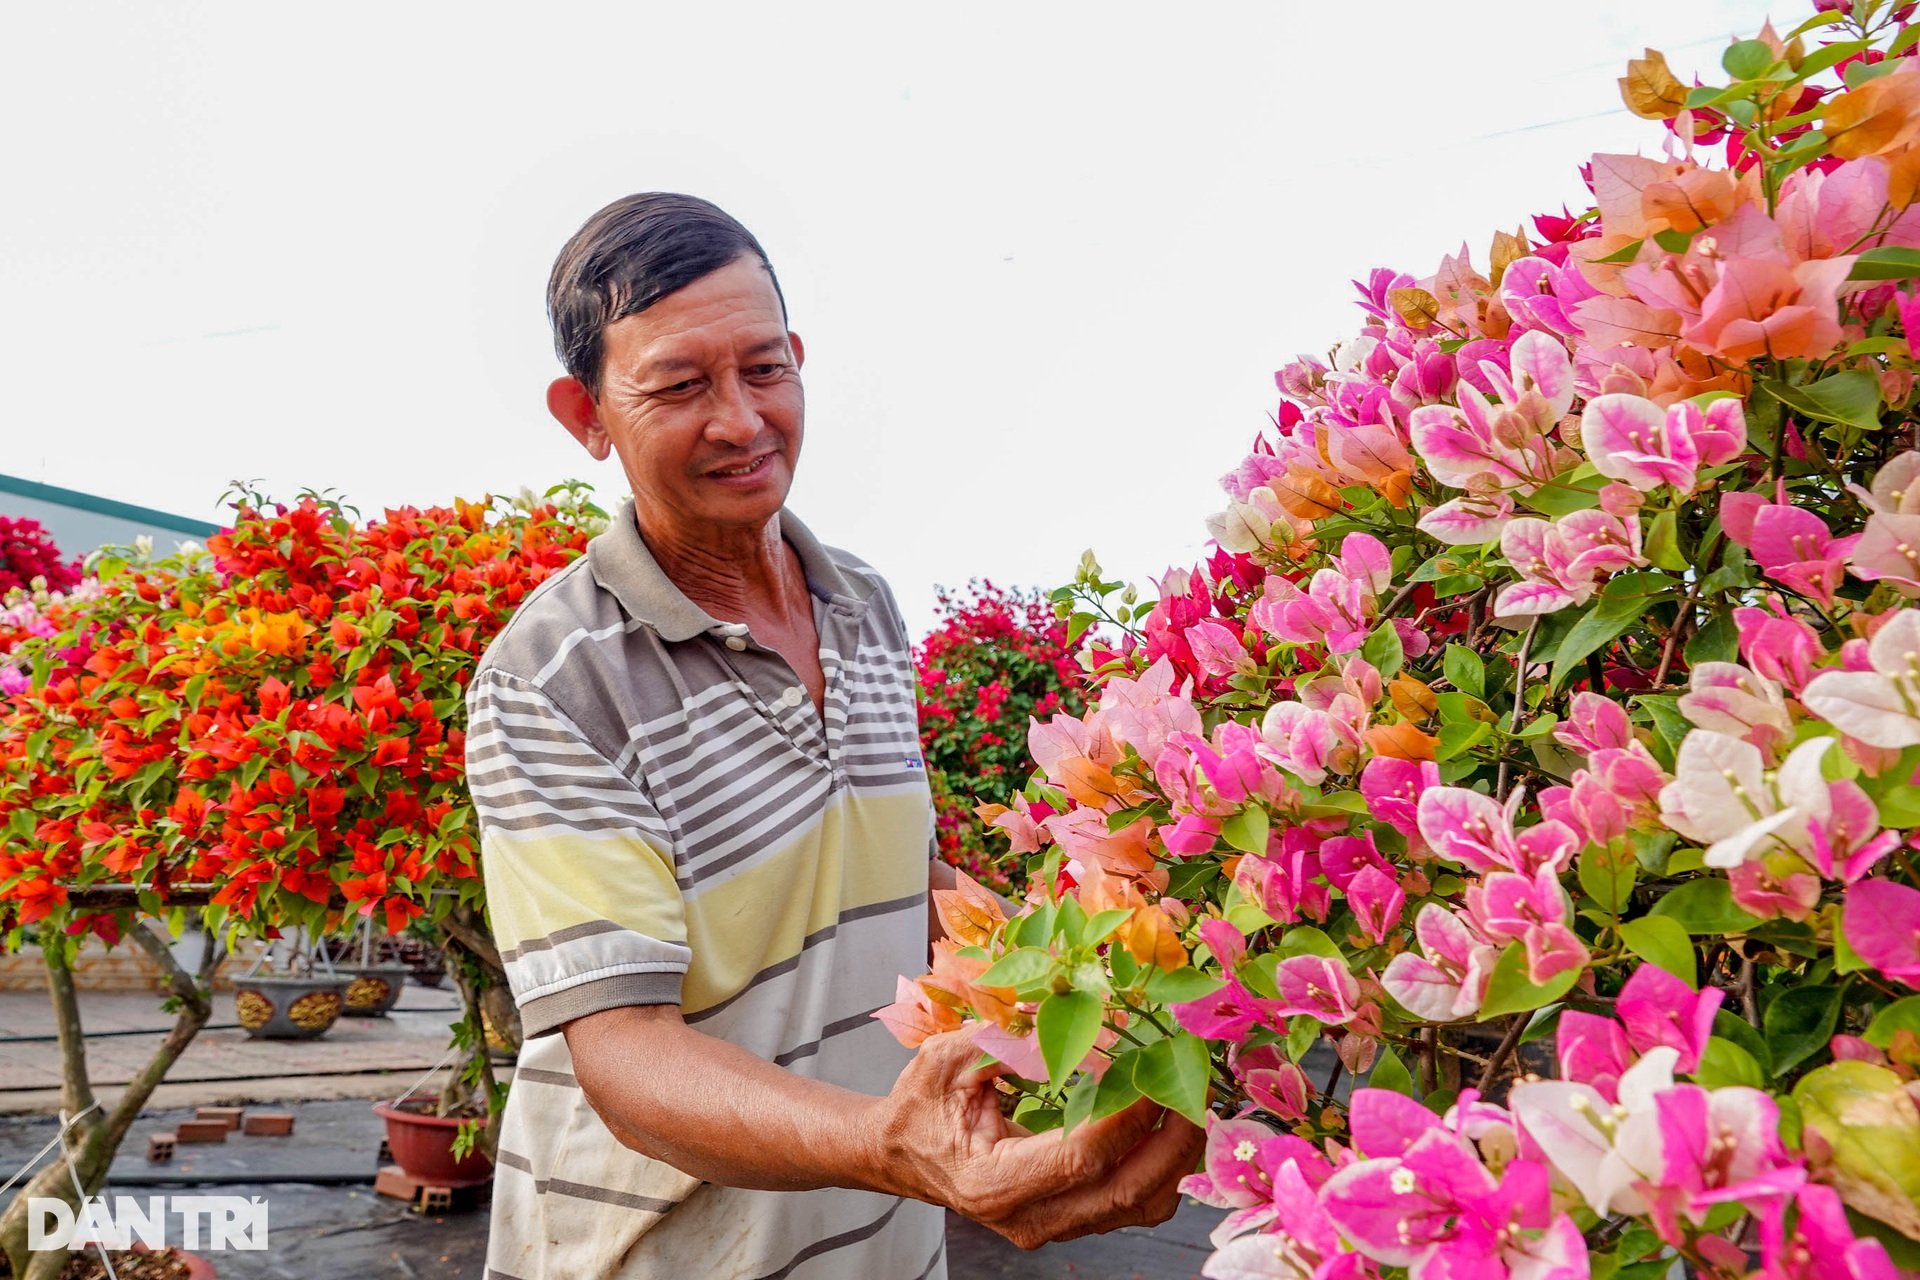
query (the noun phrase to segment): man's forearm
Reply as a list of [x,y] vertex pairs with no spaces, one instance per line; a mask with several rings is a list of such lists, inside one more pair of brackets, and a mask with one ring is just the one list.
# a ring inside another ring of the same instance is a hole
[[565,1032],[582,1088],[605,1124],[626,1145],[702,1180],[741,1188],[795,1190],[832,1186],[900,1192],[885,1184],[876,1099],[789,1072],[741,1048],[688,1027],[671,1005],[608,1010],[570,1023]]

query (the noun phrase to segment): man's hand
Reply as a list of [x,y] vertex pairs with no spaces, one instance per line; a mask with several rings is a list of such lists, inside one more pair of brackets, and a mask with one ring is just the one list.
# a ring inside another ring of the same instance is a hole
[[1144,1098],[1112,1116],[1078,1126],[1071,1135],[1055,1130],[1035,1136],[1008,1122],[998,1110],[993,1069],[972,1070],[981,1053],[965,1032],[953,1032],[928,1039],[880,1107],[880,1162],[896,1192],[950,1207],[1026,1248],[1130,1225],[1154,1225],[1172,1216],[1179,1204],[1178,1179],[1193,1170],[1204,1143],[1204,1134],[1189,1122]]

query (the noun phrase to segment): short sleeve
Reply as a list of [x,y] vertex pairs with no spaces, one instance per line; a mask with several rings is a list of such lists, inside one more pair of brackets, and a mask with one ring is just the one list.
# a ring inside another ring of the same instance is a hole
[[467,776],[481,831],[483,870],[492,925],[526,1037],[550,1034],[571,1019],[617,1006],[678,1003],[689,959],[683,906],[664,825],[649,798],[582,735],[573,720],[532,683],[505,673],[483,669],[468,690]]

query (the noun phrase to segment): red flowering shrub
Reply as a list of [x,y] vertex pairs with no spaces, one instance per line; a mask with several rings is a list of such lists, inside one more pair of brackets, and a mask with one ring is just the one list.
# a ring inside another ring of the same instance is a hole
[[1003,802],[1024,783],[1028,769],[1025,742],[1029,716],[1045,719],[1058,712],[1078,715],[1085,704],[1080,691],[1084,674],[1073,658],[1068,622],[1056,619],[1054,607],[1043,593],[1004,590],[982,580],[960,594],[938,593],[942,621],[915,652],[920,701],[921,742],[934,795],[942,857],[980,881],[1005,890],[1022,877],[1017,859],[989,848],[973,811],[980,802]]
[[27,639],[13,656],[30,664],[32,685],[0,701],[0,923],[13,929],[43,919],[116,939],[132,907],[67,916],[69,889],[132,882],[151,912],[181,883],[216,883],[211,920],[263,929],[300,924],[322,931],[349,912],[380,913],[390,929],[478,902],[477,833],[464,785],[463,688],[480,653],[527,593],[584,549],[595,508],[569,489],[557,504],[455,503],[450,507],[388,509],[383,520],[356,522],[340,504],[308,494],[292,505],[244,499],[233,528],[209,539],[206,552],[140,563],[102,562],[98,595],[58,611],[52,633]]
[[40,523],[29,518],[0,516],[0,600],[15,588],[31,589],[35,578],[44,578],[46,590],[64,593],[80,581],[80,559],[63,562],[53,538]]

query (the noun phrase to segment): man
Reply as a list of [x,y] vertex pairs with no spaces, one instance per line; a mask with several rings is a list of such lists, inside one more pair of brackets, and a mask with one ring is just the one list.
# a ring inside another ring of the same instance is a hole
[[978,1051],[959,1033],[930,1040],[911,1060],[871,1016],[927,958],[930,810],[916,728],[909,638],[887,585],[859,559],[823,546],[783,507],[803,441],[802,348],[761,245],[734,220],[703,200],[659,193],[624,198],[593,216],[560,253],[549,285],[549,309],[565,374],[548,388],[550,411],[597,460],[617,454],[634,495],[585,555],[531,595],[484,656],[469,689],[468,765],[495,928],[526,1034],[503,1126],[493,1202],[489,1279],[908,1280],[945,1275],[941,1210],[946,1205],[1025,1245],[1169,1217],[1201,1143],[1197,1129],[1146,1102],[1069,1135],[1027,1135],[1003,1121]]

